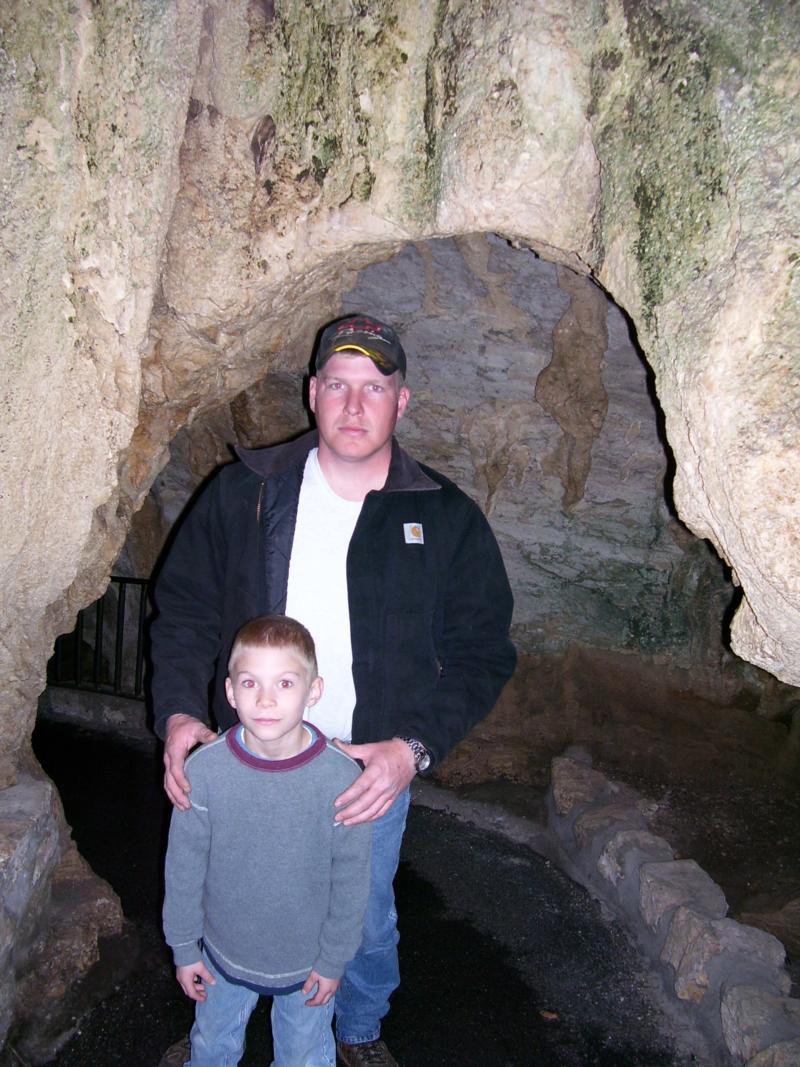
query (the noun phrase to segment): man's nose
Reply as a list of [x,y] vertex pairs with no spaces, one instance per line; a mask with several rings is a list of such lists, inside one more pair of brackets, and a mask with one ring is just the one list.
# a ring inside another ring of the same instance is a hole
[[362,410],[362,406],[361,391],[357,389],[352,388],[348,390],[346,401],[346,411],[350,414],[359,414]]

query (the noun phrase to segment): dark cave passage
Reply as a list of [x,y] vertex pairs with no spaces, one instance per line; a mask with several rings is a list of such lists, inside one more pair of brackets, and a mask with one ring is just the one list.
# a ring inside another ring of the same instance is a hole
[[[402,981],[384,1031],[402,1067],[486,1067],[487,1063],[517,1067],[689,1067],[694,1061],[691,1047],[703,1048],[703,1038],[679,1025],[663,1003],[655,977],[618,924],[610,924],[584,891],[532,850],[423,806],[413,805],[395,890],[400,918]],[[37,755],[58,786],[80,851],[119,894],[139,937],[139,955],[128,978],[81,1022],[77,1033],[52,1063],[52,1067],[84,1067],[89,1062],[111,1067],[155,1066],[164,1050],[188,1030],[193,1012],[177,985],[160,933],[161,873],[167,806],[161,789],[159,760],[154,747],[129,744],[69,725],[40,722],[33,738]],[[263,1003],[251,1019],[243,1067],[264,1065],[271,1054],[268,1011]]]

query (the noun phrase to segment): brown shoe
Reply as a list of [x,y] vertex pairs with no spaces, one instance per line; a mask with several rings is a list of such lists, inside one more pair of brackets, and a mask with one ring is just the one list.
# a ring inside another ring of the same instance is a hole
[[182,1067],[189,1062],[191,1053],[190,1039],[186,1037],[170,1046],[164,1054],[159,1062],[158,1067]]
[[372,1042],[350,1045],[337,1041],[337,1050],[340,1062],[348,1067],[400,1067],[382,1040]]

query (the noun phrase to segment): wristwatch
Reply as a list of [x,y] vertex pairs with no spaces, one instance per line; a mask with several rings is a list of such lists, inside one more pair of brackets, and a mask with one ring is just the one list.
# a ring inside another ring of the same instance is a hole
[[422,774],[430,767],[431,761],[431,757],[425,746],[418,739],[406,737],[397,738],[407,744],[411,750],[414,758],[414,763],[416,772]]

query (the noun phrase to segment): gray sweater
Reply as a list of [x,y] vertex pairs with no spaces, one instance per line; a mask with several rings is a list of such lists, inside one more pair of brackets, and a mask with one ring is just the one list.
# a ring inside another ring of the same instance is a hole
[[237,741],[238,726],[194,752],[185,765],[191,788],[189,811],[173,810],[165,870],[164,932],[178,967],[200,960],[199,942],[202,937],[215,961],[230,977],[272,989],[294,986],[314,969],[325,978],[338,979],[359,947],[369,886],[370,823],[347,827],[334,823],[334,799],[358,777],[358,765],[334,747],[311,724],[306,724],[314,739],[310,747],[289,760],[268,761],[252,755]]

